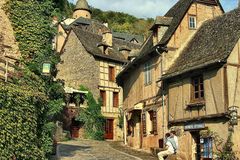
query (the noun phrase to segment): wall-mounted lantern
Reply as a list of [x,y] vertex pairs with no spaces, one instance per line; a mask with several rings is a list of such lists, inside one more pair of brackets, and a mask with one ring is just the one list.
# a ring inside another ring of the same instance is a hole
[[42,74],[45,75],[50,75],[51,73],[51,63],[49,62],[44,62],[42,65]]
[[236,106],[232,106],[228,108],[228,112],[230,120],[230,124],[233,125],[237,125],[238,123],[238,108],[240,107]]

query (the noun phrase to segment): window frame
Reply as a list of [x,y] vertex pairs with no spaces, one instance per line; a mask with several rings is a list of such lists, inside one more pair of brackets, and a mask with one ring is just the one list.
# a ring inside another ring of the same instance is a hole
[[108,75],[109,81],[114,82],[115,80],[115,67],[113,66],[109,66],[108,69]]
[[118,108],[119,106],[119,92],[113,92],[113,107]]
[[[204,82],[203,75],[197,75],[199,76],[195,76],[191,78],[191,101],[194,102],[204,102],[205,100],[205,93]],[[197,82],[196,84],[194,83]]]
[[149,61],[145,63],[144,66],[144,84],[147,85],[151,84],[152,82],[152,63]]
[[[188,18],[188,23],[189,29],[193,30],[197,29],[197,19],[196,15],[189,15]],[[191,21],[192,20],[194,21]],[[193,25],[193,26],[192,27],[192,25]]]

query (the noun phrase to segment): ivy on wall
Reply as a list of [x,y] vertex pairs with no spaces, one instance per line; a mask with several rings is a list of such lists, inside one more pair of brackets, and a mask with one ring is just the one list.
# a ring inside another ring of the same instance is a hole
[[[50,0],[10,0],[6,5],[5,9],[8,14],[13,26],[15,37],[19,45],[21,55],[20,64],[21,67],[16,69],[20,74],[16,74],[13,80],[14,84],[0,82],[0,159],[7,159],[15,158],[20,160],[37,159],[39,160],[48,158],[52,151],[54,127],[55,127],[54,123],[58,114],[61,112],[62,108],[64,94],[63,83],[53,79],[57,72],[55,67],[59,60],[59,56],[52,51],[52,40],[56,31],[52,25],[52,17],[60,10],[54,8],[57,2]],[[41,74],[42,67],[42,63],[47,61],[52,64],[51,76],[45,76]]]
[[87,108],[81,109],[77,118],[75,119],[78,121],[79,121],[85,125],[83,125],[84,129],[84,133],[86,138],[97,140],[103,140],[104,138],[104,127],[105,119],[101,112],[101,100],[98,101],[98,102],[94,99],[93,95],[86,87],[82,86],[81,85],[80,90],[84,91],[88,91],[87,96],[86,94]]
[[22,86],[22,87],[12,84],[8,84],[1,82],[0,85],[0,147],[0,159],[4,160],[4,159],[8,160],[15,156],[19,159],[44,159],[44,153],[41,149],[41,141],[39,138],[38,134],[41,134],[38,129],[39,121],[40,119],[38,118],[42,113],[47,102],[47,97],[43,94],[39,92],[34,89],[27,86]]

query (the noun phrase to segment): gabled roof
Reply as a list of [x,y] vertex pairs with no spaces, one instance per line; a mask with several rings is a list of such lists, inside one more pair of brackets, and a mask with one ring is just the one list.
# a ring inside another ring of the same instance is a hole
[[113,32],[113,37],[120,39],[122,39],[130,42],[131,40],[136,39],[139,43],[143,43],[144,39],[145,38],[141,35],[136,35],[127,33]]
[[184,17],[189,8],[193,2],[204,3],[206,3],[210,5],[219,5],[222,9],[220,2],[219,4],[219,0],[180,0],[163,16],[166,17],[171,17],[173,18],[170,24],[168,29],[161,40],[160,40],[159,44],[162,45],[163,45],[167,44],[170,39],[176,30],[178,26]]
[[71,23],[70,24],[66,24],[62,22],[61,24],[65,30],[70,30],[72,27],[77,26],[86,25],[88,26],[88,30],[90,30],[94,33],[98,33],[100,29],[101,30],[107,30],[108,28],[108,30],[110,29],[103,24],[97,21],[98,20],[90,19],[81,17],[75,20]]
[[237,43],[240,38],[240,9],[236,9],[228,13],[213,19],[214,20],[209,20],[203,23],[203,24],[193,38],[179,56],[174,63],[163,77],[163,79],[166,79],[194,70],[218,63],[225,63],[228,57]]
[[107,54],[102,53],[101,49],[99,48],[98,47],[98,43],[99,45],[102,41],[102,36],[80,29],[82,28],[76,27],[71,28],[76,35],[87,51],[94,56],[102,58],[119,62],[124,63],[128,61],[123,57],[125,56],[119,52],[119,48],[122,46],[126,46],[130,49],[136,49],[140,47],[141,46],[132,43],[117,39],[113,38],[113,46],[109,48],[109,53]]

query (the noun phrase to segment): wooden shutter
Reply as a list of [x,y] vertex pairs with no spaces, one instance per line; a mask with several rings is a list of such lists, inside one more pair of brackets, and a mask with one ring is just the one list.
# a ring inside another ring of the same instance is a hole
[[118,92],[113,92],[113,107],[118,107],[119,105],[119,96]]
[[102,105],[105,106],[106,106],[106,91],[101,90],[100,93],[100,94],[102,101]]
[[147,134],[146,129],[146,114],[144,112],[142,115],[142,125],[143,131],[143,135],[146,136],[146,132]]
[[157,134],[157,112],[155,111],[153,111],[153,117],[152,121],[153,129],[153,134]]
[[110,66],[109,67],[109,81],[114,81],[115,79],[115,72],[114,67]]

